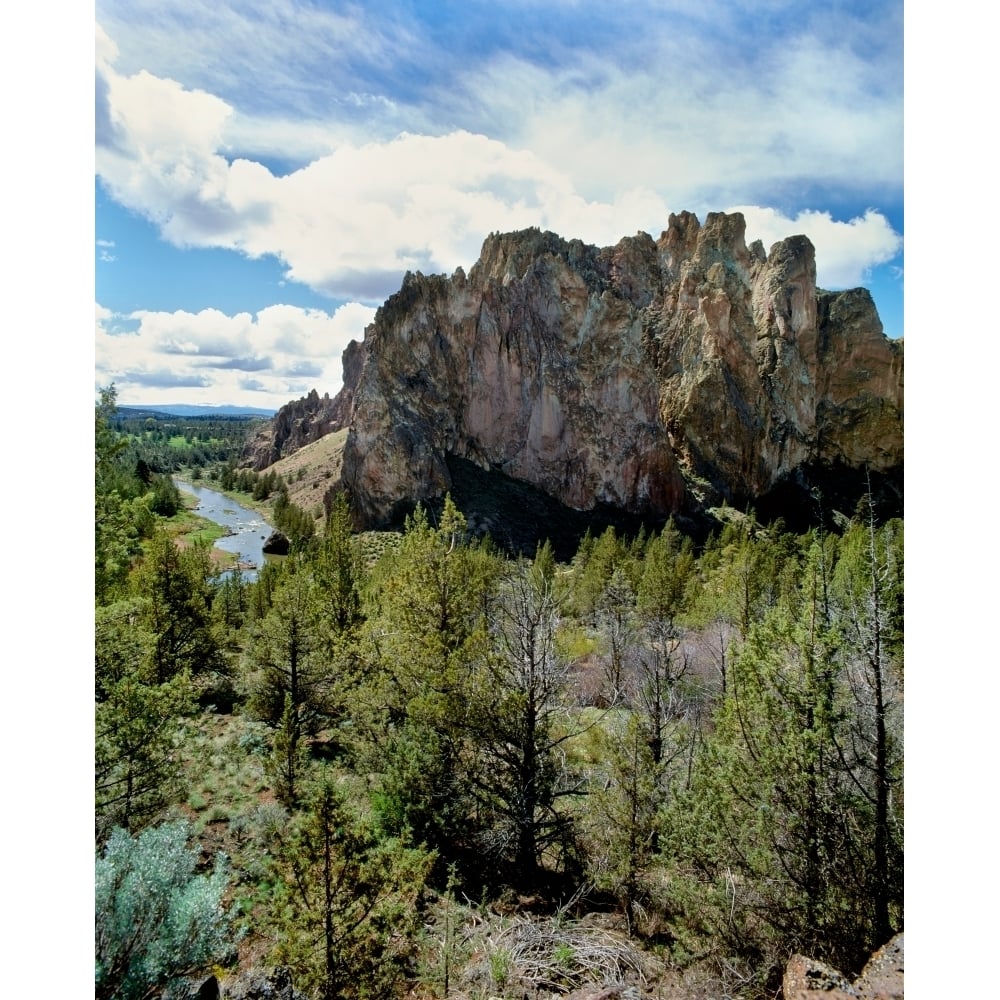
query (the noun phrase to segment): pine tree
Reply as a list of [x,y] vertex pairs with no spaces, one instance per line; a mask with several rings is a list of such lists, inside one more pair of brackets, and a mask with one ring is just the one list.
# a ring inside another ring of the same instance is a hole
[[522,560],[509,566],[498,586],[490,615],[491,651],[477,662],[465,716],[471,746],[479,761],[472,780],[484,815],[492,818],[492,832],[512,865],[512,876],[518,884],[530,885],[537,876],[541,851],[551,844],[565,843],[572,820],[560,803],[582,791],[582,779],[569,774],[559,751],[577,730],[556,726],[557,719],[566,717],[564,704],[569,664],[558,654],[555,643],[558,613],[550,584]]
[[428,855],[393,841],[380,842],[374,832],[352,813],[331,775],[325,773],[310,792],[305,811],[298,817],[290,835],[282,841],[276,861],[277,886],[272,908],[277,942],[273,959],[292,968],[297,989],[311,991],[328,1000],[349,996],[387,996],[404,974],[420,921],[415,904],[433,859]]

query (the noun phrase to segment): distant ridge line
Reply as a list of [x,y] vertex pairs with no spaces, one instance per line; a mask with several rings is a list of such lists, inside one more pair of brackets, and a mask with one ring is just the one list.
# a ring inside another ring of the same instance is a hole
[[142,404],[119,404],[117,410],[123,413],[152,412],[184,417],[209,416],[236,416],[273,417],[276,412],[273,408],[244,407],[229,405],[217,405],[165,404],[148,405]]

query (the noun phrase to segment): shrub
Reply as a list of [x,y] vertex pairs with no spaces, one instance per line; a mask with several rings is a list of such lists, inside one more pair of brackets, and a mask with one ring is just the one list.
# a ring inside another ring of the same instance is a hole
[[231,945],[229,918],[221,903],[228,881],[225,855],[218,855],[212,875],[194,875],[199,858],[198,847],[187,848],[188,826],[182,821],[150,828],[135,838],[118,827],[96,861],[95,886],[95,1000],[128,1000],[145,996],[152,990],[224,957]]

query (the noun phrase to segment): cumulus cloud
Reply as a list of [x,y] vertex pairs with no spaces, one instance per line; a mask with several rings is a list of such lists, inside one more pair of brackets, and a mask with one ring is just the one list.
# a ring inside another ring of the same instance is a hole
[[[474,262],[486,233],[535,225],[603,245],[639,229],[658,234],[671,210],[718,208],[774,184],[857,178],[892,184],[901,178],[901,120],[898,93],[877,86],[876,71],[848,49],[820,45],[809,34],[787,39],[779,60],[774,52],[719,74],[664,35],[651,44],[642,73],[580,55],[570,66],[541,67],[502,53],[470,71],[456,102],[456,117],[493,122],[506,141],[465,129],[364,142],[345,140],[299,169],[279,177],[261,162],[231,154],[234,132],[247,133],[247,117],[216,95],[141,71],[126,76],[115,71],[116,49],[108,37],[99,38],[98,70],[114,145],[98,144],[98,171],[116,200],[159,224],[163,236],[178,246],[226,247],[254,257],[271,254],[285,263],[288,277],[334,297],[378,303],[396,289],[405,270],[450,271]],[[900,243],[883,216],[874,211],[845,224],[818,213],[803,213],[774,238],[802,230],[815,237],[823,280],[830,285],[857,283],[867,268],[890,258]],[[769,235],[784,218],[768,208],[754,211],[752,222]]]
[[[278,407],[311,388],[334,394],[342,383],[341,354],[351,339],[362,339],[365,326],[374,318],[374,309],[350,302],[332,313],[286,305],[272,305],[253,315],[245,312],[231,316],[209,308],[196,313],[140,311],[121,317],[96,304],[96,334],[97,386],[116,382],[121,403],[157,403],[159,390],[190,388],[189,401]],[[122,332],[122,323],[134,325],[134,332]]]
[[791,218],[771,208],[742,204],[728,210],[742,212],[747,222],[747,243],[759,238],[767,251],[776,242],[791,235],[803,234],[809,237],[816,250],[817,282],[819,286],[833,290],[861,285],[867,281],[871,268],[892,260],[902,248],[902,239],[880,212],[870,209],[863,215],[847,221],[835,221],[828,212],[803,211]]
[[145,369],[124,371],[121,381],[123,385],[129,385],[139,388],[172,389],[177,388],[210,388],[212,384],[211,380],[206,376],[175,372],[164,369],[149,370]]
[[110,93],[121,97],[115,117],[125,138],[118,144],[132,153],[98,149],[98,170],[117,200],[160,224],[163,235],[178,246],[215,246],[238,250],[254,257],[272,254],[287,264],[287,276],[332,296],[379,302],[396,289],[405,270],[449,271],[476,260],[483,237],[491,231],[537,225],[603,244],[666,215],[666,205],[649,190],[629,189],[613,202],[587,201],[575,191],[571,180],[530,152],[511,149],[499,141],[462,131],[436,136],[403,134],[390,142],[345,146],[282,178],[261,164],[243,158],[228,162],[217,150],[228,109],[217,99],[141,73],[132,78],[118,78]]

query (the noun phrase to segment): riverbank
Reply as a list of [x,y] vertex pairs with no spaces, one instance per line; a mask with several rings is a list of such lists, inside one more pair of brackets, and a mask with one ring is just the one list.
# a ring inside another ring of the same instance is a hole
[[[209,546],[209,558],[213,567],[221,572],[235,569],[237,565],[236,556],[215,547],[215,542],[227,534],[226,528],[194,512],[200,501],[194,496],[181,490],[181,498],[184,508],[165,522],[165,529],[179,549],[184,549],[197,544],[205,544]],[[184,477],[174,477],[189,482]]]
[[240,569],[245,579],[255,580],[257,570],[273,557],[264,554],[264,543],[273,530],[271,504],[218,489],[214,481],[177,475],[175,481],[185,498],[185,507],[194,509],[192,516],[213,523],[215,540],[211,558],[216,567],[223,570]]

